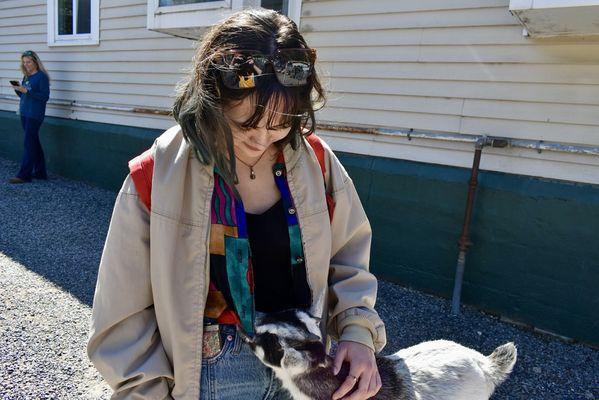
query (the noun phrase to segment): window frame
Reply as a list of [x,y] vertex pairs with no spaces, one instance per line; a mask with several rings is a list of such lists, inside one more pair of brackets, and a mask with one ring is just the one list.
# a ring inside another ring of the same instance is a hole
[[[90,34],[78,34],[62,35],[58,34],[58,0],[47,0],[47,42],[48,46],[69,46],[92,45],[99,45],[99,0],[90,0]],[[77,0],[71,0],[73,3],[73,30],[76,31],[76,9]]]
[[[244,8],[250,6],[257,6],[261,4],[261,0],[220,0],[191,4],[187,4],[168,6],[159,6],[159,0],[147,0],[147,29],[169,33],[178,29],[185,29],[192,28],[201,29],[210,27],[227,16]],[[287,15],[299,26],[301,11],[302,0],[288,0],[288,11]]]

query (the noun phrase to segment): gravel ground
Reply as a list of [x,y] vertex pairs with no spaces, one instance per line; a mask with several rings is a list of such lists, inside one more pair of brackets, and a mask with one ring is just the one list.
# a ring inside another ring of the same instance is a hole
[[[10,185],[5,182],[17,169],[17,164],[0,158],[0,398],[4,400],[31,399],[108,399],[110,391],[86,357],[85,346],[97,268],[116,193],[50,175],[50,181],[39,181],[24,185]],[[378,309],[387,326],[389,341],[386,353],[427,340],[442,339],[454,340],[488,355],[497,346],[508,341],[516,342],[519,353],[518,362],[510,378],[494,393],[493,399],[599,399],[599,351],[577,344],[568,344],[557,339],[529,332],[467,307],[459,317],[448,317],[449,301],[381,281]]]

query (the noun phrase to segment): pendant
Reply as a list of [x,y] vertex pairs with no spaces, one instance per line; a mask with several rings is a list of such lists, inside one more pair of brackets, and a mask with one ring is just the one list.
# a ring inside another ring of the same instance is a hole
[[254,180],[256,177],[255,173],[252,166],[251,168],[250,166],[250,179]]

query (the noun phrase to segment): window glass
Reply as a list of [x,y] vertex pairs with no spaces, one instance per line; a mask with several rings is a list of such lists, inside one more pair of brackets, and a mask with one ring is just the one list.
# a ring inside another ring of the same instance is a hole
[[72,6],[73,6],[72,0],[59,0],[57,4],[58,4],[58,35],[68,35],[73,34],[73,10]]
[[91,31],[91,25],[90,27],[91,19],[91,0],[78,0],[77,9],[77,34],[89,34]]
[[215,1],[216,0],[159,0],[159,5],[160,7],[165,6],[170,6],[188,4],[199,3],[203,3]]
[[288,11],[288,0],[262,0],[261,3],[261,7],[274,10],[280,13],[287,15]]

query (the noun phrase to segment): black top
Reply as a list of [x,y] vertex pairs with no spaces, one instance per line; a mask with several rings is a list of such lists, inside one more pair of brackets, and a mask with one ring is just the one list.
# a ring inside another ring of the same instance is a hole
[[297,307],[297,303],[294,288],[290,256],[290,243],[285,211],[281,199],[276,204],[260,215],[246,213],[247,227],[251,253],[254,276],[255,298],[255,307],[258,312],[274,312]]

